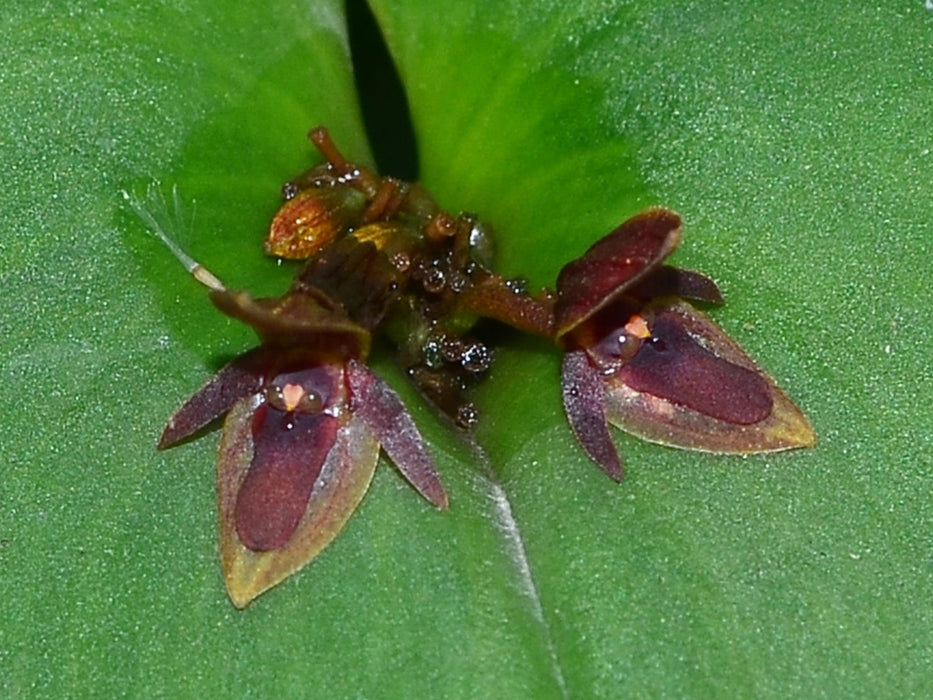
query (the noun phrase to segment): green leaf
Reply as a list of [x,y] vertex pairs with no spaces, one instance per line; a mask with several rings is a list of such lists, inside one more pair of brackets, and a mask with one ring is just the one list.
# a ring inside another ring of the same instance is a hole
[[[342,535],[309,567],[240,613],[224,596],[217,548],[213,434],[161,454],[153,450],[165,418],[227,359],[255,343],[249,331],[215,312],[204,294],[123,207],[121,189],[139,193],[155,178],[168,198],[176,185],[191,220],[167,217],[180,244],[229,284],[261,294],[284,290],[294,269],[263,258],[259,244],[278,201],[277,187],[314,157],[303,134],[324,122],[347,153],[367,159],[339,1],[137,6],[102,0],[77,7],[8,3],[2,11],[2,197],[0,360],[8,401],[0,450],[0,685],[6,697],[256,695],[332,697],[920,697],[931,684],[933,408],[930,264],[933,15],[918,1],[873,6],[771,3],[491,3],[373,2],[408,92],[426,185],[446,208],[473,210],[496,227],[503,271],[551,285],[560,266],[643,205],[664,203],[684,215],[686,237],[671,262],[713,276],[728,302],[711,314],[809,414],[820,440],[814,450],[750,458],[719,457],[649,445],[616,432],[629,475],[617,486],[584,458],[560,411],[558,353],[543,342],[510,336],[479,399],[485,418],[476,436],[486,456],[453,435],[409,390],[404,395],[433,448],[452,501],[449,513],[431,509],[383,459],[368,495]],[[402,392],[400,376],[382,359],[376,369]]]

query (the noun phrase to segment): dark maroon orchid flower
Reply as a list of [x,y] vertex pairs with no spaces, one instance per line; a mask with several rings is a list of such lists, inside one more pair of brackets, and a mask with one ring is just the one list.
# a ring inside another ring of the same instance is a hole
[[812,445],[816,438],[805,416],[728,336],[684,298],[715,304],[723,303],[715,282],[698,273],[661,265],[681,239],[681,217],[666,209],[649,209],[628,220],[560,271],[555,309],[555,337],[565,351],[562,373],[563,402],[572,430],[589,456],[614,480],[622,479],[623,467],[607,428],[607,421],[641,438],[671,446],[720,453],[752,453],[774,451]]
[[253,326],[263,343],[227,364],[171,417],[158,446],[164,449],[184,440],[220,416],[226,416],[217,464],[221,554],[228,593],[235,606],[241,607],[309,562],[335,538],[357,507],[370,484],[381,446],[403,475],[433,505],[445,509],[449,502],[425,443],[397,394],[362,363],[371,342],[369,332],[346,318],[338,308],[317,291],[298,284],[280,299],[255,299],[245,292],[231,293],[202,268],[192,265],[195,275],[211,287],[211,299],[220,310]]

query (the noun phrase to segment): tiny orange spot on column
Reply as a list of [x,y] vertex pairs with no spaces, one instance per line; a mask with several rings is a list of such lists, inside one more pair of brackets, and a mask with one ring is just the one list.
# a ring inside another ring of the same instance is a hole
[[635,314],[629,320],[624,327],[627,333],[633,336],[643,339],[647,339],[651,337],[651,334],[646,321],[642,316]]
[[286,383],[282,389],[282,396],[287,410],[292,411],[297,407],[305,392],[302,386],[298,384]]

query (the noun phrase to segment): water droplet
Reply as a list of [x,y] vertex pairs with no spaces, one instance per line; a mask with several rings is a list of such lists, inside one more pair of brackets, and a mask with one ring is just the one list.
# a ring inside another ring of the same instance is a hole
[[442,270],[435,266],[432,266],[426,269],[422,283],[425,290],[429,293],[435,294],[441,292],[444,288],[446,283],[446,279]]
[[435,338],[429,338],[422,347],[422,353],[425,365],[430,368],[435,369],[441,367],[444,363],[444,359],[442,349],[442,345],[439,339]]
[[450,362],[457,363],[461,361],[465,349],[462,341],[457,338],[445,338],[442,343],[442,354],[445,361]]
[[473,403],[464,403],[458,407],[457,411],[456,422],[459,427],[466,429],[470,429],[478,422],[479,416],[478,410]]
[[465,347],[461,356],[461,364],[468,372],[475,373],[480,373],[488,370],[492,363],[493,358],[492,353],[486,345],[477,342],[469,344]]
[[506,281],[506,286],[514,293],[520,295],[526,293],[528,288],[528,280],[522,277],[517,277],[507,280]]

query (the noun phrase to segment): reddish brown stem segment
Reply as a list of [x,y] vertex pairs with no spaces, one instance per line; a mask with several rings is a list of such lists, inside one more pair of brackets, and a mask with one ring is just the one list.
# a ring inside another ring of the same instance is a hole
[[326,127],[318,125],[309,132],[308,137],[319,151],[331,165],[340,177],[353,180],[359,183],[361,189],[368,198],[374,197],[378,189],[378,178],[365,167],[359,166],[346,159],[334,143]]

